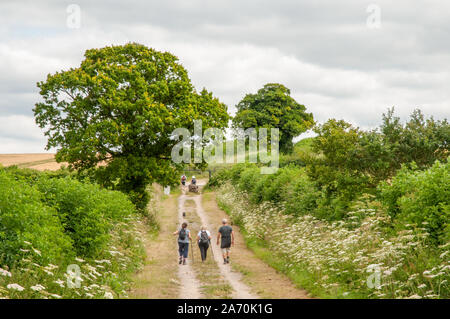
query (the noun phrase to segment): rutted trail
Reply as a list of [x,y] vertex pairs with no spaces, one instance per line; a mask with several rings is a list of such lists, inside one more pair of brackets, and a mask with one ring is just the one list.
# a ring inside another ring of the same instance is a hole
[[[178,277],[180,282],[180,286],[179,299],[198,299],[202,297],[200,289],[200,283],[197,279],[193,269],[192,268],[192,259],[188,258],[186,265],[179,265],[178,273]],[[185,220],[182,213],[186,210],[184,206],[187,196],[183,194],[178,197],[178,210],[179,220],[180,226]],[[194,240],[194,232],[195,231],[191,230],[191,234]],[[189,250],[196,248],[194,247],[189,247]]]
[[[192,200],[195,204],[195,213],[199,216],[202,225],[206,225],[211,232],[213,239],[210,249],[213,249],[213,255],[222,276],[230,285],[233,289],[232,298],[239,299],[255,299],[259,297],[250,292],[250,288],[248,286],[241,282],[241,275],[233,270],[232,272],[230,265],[224,265],[222,260],[220,247],[215,244],[216,230],[219,226],[210,224],[202,206],[202,195],[188,195],[182,194],[179,198],[179,215],[180,223],[184,222],[183,213],[185,210],[186,212],[185,205],[186,200]],[[192,268],[191,260],[189,260],[187,265],[180,265],[179,270],[179,276],[181,284],[180,298],[201,298],[200,284],[195,277],[195,274]],[[196,231],[191,229],[192,234],[195,244]],[[189,249],[197,249],[198,247],[193,243],[194,246]]]
[[[253,251],[248,248],[238,226],[234,226],[236,244],[232,249],[230,264],[224,266],[220,248],[216,245],[217,231],[221,223],[222,218],[228,218],[225,212],[218,207],[214,192],[207,192],[203,194],[187,193],[187,188],[182,189],[182,195],[174,194],[161,198],[162,189],[156,188],[158,206],[154,207],[158,212],[158,220],[161,228],[155,237],[155,233],[146,235],[146,244],[147,256],[144,269],[136,274],[135,280],[135,286],[131,294],[135,298],[177,298],[186,299],[219,298],[251,299],[262,298],[308,298],[308,293],[294,285],[288,278],[269,266],[257,257]],[[175,230],[179,228],[183,221],[187,221],[193,240],[189,248],[189,257],[186,265],[178,265],[177,250],[177,239],[172,235]],[[206,225],[211,232],[212,240],[207,259],[204,264],[199,260],[200,255],[196,239],[197,233],[202,225]],[[205,181],[199,181],[199,186],[203,186]],[[191,259],[194,252],[194,260]]]
[[202,225],[207,225],[208,229],[211,230],[212,236],[213,237],[212,244],[210,248],[214,250],[213,252],[214,258],[218,266],[223,277],[230,285],[233,289],[232,298],[237,299],[257,299],[258,297],[250,292],[250,288],[241,281],[241,275],[231,269],[230,265],[225,265],[224,266],[220,248],[215,243],[215,239],[217,235],[216,230],[220,225],[212,225],[210,224],[202,206],[202,194],[199,195],[189,196],[183,195],[180,198],[180,203],[185,201],[188,198],[194,201],[196,208],[196,214],[200,217]]

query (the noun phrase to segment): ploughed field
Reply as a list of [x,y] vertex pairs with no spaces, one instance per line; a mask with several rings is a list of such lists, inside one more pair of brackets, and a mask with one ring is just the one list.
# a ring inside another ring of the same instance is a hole
[[54,158],[55,154],[51,153],[34,153],[30,154],[0,154],[0,164],[5,167],[7,166],[16,165],[20,168],[29,168],[39,170],[41,171],[46,170],[56,170],[60,168],[65,163],[57,163]]

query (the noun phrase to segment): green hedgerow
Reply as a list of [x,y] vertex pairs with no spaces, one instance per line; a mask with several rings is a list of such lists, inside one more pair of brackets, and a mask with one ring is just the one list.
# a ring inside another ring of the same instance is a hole
[[46,262],[58,260],[69,254],[72,246],[72,241],[69,236],[65,233],[58,216],[57,210],[46,205],[43,200],[43,197],[36,187],[30,186],[23,181],[17,181],[5,172],[0,170],[0,264],[12,265],[20,259],[23,253],[27,252],[28,248],[24,241],[32,242],[39,260]]

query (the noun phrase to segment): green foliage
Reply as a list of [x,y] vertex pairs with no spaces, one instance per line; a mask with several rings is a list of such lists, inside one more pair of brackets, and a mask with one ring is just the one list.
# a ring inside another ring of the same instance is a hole
[[60,218],[65,231],[72,239],[74,248],[78,256],[92,257],[98,255],[109,241],[109,234],[115,223],[121,221],[127,216],[133,214],[135,208],[130,202],[125,194],[101,189],[98,185],[82,182],[68,177],[63,179],[55,179],[41,178],[36,185],[44,196],[44,200],[47,205],[56,209]]
[[66,258],[63,254],[91,257],[98,256],[109,241],[111,232],[116,223],[121,222],[135,213],[135,208],[126,195],[120,192],[103,189],[98,185],[84,181],[80,181],[68,176],[63,178],[54,176],[66,175],[66,172],[54,173],[43,173],[35,171],[31,175],[31,170],[23,170],[15,168],[0,169],[1,183],[1,217],[2,237],[5,241],[3,254],[9,263],[19,256],[18,251],[23,245],[24,240],[32,242],[35,248],[41,251],[44,261],[55,261],[59,258]]
[[389,163],[392,171],[400,168],[402,163],[409,163],[414,161],[421,169],[425,168],[433,164],[436,160],[443,161],[449,156],[450,134],[450,126],[446,119],[440,121],[436,121],[431,117],[426,119],[421,111],[417,109],[410,115],[410,120],[403,125],[400,122],[399,118],[394,116],[394,110],[392,107],[387,114],[383,114],[383,123],[380,128],[383,144],[388,146],[390,154],[390,159]]
[[[145,208],[148,200],[145,194],[145,186],[155,181],[165,185],[178,183],[176,173],[179,168],[171,160],[171,149],[177,142],[170,137],[175,128],[193,129],[193,119],[203,120],[203,130],[211,127],[222,128],[227,127],[229,117],[227,113],[226,106],[204,89],[199,94],[193,87],[186,71],[175,56],[167,52],[160,52],[139,44],[130,43],[125,45],[86,50],[84,59],[79,67],[49,75],[46,81],[37,83],[44,102],[37,103],[34,109],[36,123],[44,130],[48,139],[47,148],[58,147],[57,161],[67,161],[71,168],[90,171],[102,185],[130,193],[139,210]],[[104,164],[99,169],[95,170],[99,164]]]
[[316,156],[315,155],[312,150],[312,145],[314,138],[305,138],[294,144],[294,148],[292,154],[280,154],[280,164],[279,162],[280,167],[288,166],[289,165],[293,165],[303,167],[308,163],[312,161],[312,157]]
[[436,160],[445,160],[448,155],[448,147],[450,140],[450,127],[446,120],[440,121],[435,121],[431,118],[426,120],[419,110],[414,111],[409,120],[404,126],[400,124],[399,119],[393,116],[393,109],[390,109],[387,115],[383,115],[383,125],[378,129],[366,132],[361,130],[342,120],[331,119],[322,125],[315,126],[315,132],[319,135],[312,141],[312,149],[318,155],[306,157],[308,174],[325,193],[331,204],[339,210],[347,210],[352,201],[364,193],[375,193],[375,189],[379,182],[387,179],[393,176],[402,163],[408,163],[416,160],[420,169],[428,167]]
[[306,107],[296,102],[290,95],[290,90],[281,84],[272,83],[268,83],[255,94],[248,94],[236,105],[237,111],[233,121],[233,127],[245,129],[250,128],[278,128],[280,131],[280,151],[284,153],[291,153],[293,149],[293,137],[297,136],[309,129],[314,123],[313,117],[311,113],[306,113]]
[[327,195],[328,198],[339,198],[343,201],[349,202],[356,197],[362,192],[369,181],[368,177],[362,170],[362,160],[357,156],[359,148],[358,143],[363,133],[358,129],[348,123],[331,119],[324,124],[315,128],[315,132],[319,135],[313,141],[312,146],[314,151],[322,155],[313,160],[308,167],[308,174]]
[[430,235],[433,242],[442,243],[450,241],[450,162],[443,163],[437,162],[430,168],[423,171],[418,171],[416,165],[408,169],[405,165],[392,180],[391,185],[385,182],[380,185],[381,192],[380,196],[394,222],[400,227],[406,224],[412,224],[425,229]]
[[25,241],[32,242],[38,254],[37,259],[46,262],[50,261],[54,262],[62,259],[64,255],[71,255],[72,242],[70,238],[64,231],[59,219],[57,211],[53,208],[48,206],[44,203],[42,193],[35,187],[28,185],[23,181],[18,181],[1,169],[0,171],[0,264],[12,265],[21,259],[21,257],[29,247],[24,243]]
[[235,184],[239,181],[241,172],[246,168],[250,167],[254,166],[253,165],[246,163],[240,163],[242,164],[237,164],[230,167],[219,169],[212,175],[210,180],[208,182],[208,186],[212,187],[216,187],[221,185],[222,184],[226,181],[230,181],[234,184]]
[[[385,226],[389,219],[376,201],[369,195],[354,203],[349,218],[338,222],[329,223],[321,221],[308,214],[304,216],[286,216],[283,207],[267,202],[256,204],[250,202],[248,196],[229,183],[224,183],[217,191],[217,197],[220,207],[226,210],[233,223],[237,223],[243,233],[247,244],[257,255],[273,267],[289,276],[293,281],[319,297],[350,298],[448,298],[450,292],[448,282],[449,271],[448,264],[449,243],[437,247],[428,245],[425,234],[409,227],[393,233]],[[374,274],[373,267],[376,268],[379,286],[370,273]],[[372,286],[367,283],[376,284]]]
[[324,219],[337,219],[336,215],[324,195],[307,176],[304,168],[293,165],[287,166],[279,169],[276,174],[262,175],[257,165],[245,164],[241,164],[217,171],[212,177],[209,183],[210,187],[217,187],[224,184],[229,181],[242,191],[248,193],[251,202],[257,204],[267,201],[284,206],[286,214],[297,215],[312,214]]
[[[449,128],[447,121],[425,120],[420,111],[415,111],[406,125],[401,125],[390,109],[381,128],[366,132],[344,121],[330,120],[314,129],[318,136],[297,147],[301,150],[280,158],[281,168],[274,175],[261,175],[257,165],[238,165],[216,172],[212,180],[215,187],[220,185],[218,199],[222,206],[230,209],[231,219],[246,228],[246,238],[251,243],[258,242],[267,252],[261,256],[301,285],[313,286],[320,295],[386,298],[448,298],[448,259],[450,235],[450,185],[448,156]],[[380,268],[382,286],[378,289],[372,289],[367,286],[368,269],[374,265]]]
[[30,185],[34,185],[37,180],[44,175],[49,178],[61,178],[69,176],[77,176],[67,168],[62,168],[58,170],[54,171],[46,171],[45,174],[37,170],[28,168],[20,168],[16,165],[12,165],[4,168],[0,168],[2,170],[16,180],[18,180],[26,182]]
[[[136,208],[124,193],[103,189],[99,185],[75,179],[69,171],[43,172],[9,167],[0,169],[0,298],[109,298],[113,292],[117,296],[125,296],[130,273],[135,272],[142,263],[144,252],[142,242],[143,234],[139,232],[140,215],[136,214]],[[74,263],[81,267],[82,289],[71,289],[66,286],[66,267]],[[18,284],[23,287],[24,291],[17,291],[6,288],[8,284]],[[35,290],[37,283],[42,291]]]

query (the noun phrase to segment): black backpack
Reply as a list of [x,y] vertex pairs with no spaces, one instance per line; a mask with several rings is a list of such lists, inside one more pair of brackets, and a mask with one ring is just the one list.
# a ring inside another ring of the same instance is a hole
[[186,238],[186,230],[185,228],[181,228],[180,232],[179,233],[179,239],[181,240],[185,240]]
[[209,240],[208,235],[206,231],[202,230],[201,233],[200,238],[200,242],[201,244],[205,244],[209,243]]

